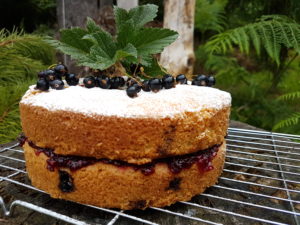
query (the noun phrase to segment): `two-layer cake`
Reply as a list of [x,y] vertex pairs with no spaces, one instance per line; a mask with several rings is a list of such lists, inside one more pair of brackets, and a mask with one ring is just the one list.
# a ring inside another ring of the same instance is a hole
[[25,137],[23,137],[27,171],[33,185],[45,191],[55,198],[60,198],[104,207],[125,209],[144,208],[151,206],[163,207],[179,201],[187,200],[202,192],[208,187],[215,184],[222,171],[225,155],[225,137],[227,132],[231,101],[230,94],[211,87],[203,87],[188,85],[178,85],[174,88],[161,91],[157,93],[142,91],[137,98],[130,98],[121,90],[107,90],[95,87],[90,89],[79,86],[66,87],[62,90],[51,89],[46,92],[36,91],[32,85],[23,97],[20,105],[22,125]]

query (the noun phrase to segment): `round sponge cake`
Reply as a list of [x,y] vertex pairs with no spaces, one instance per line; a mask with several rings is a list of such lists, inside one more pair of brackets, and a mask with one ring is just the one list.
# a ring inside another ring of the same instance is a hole
[[133,209],[143,209],[151,206],[162,207],[181,201],[190,200],[194,195],[202,193],[207,187],[215,184],[222,171],[224,163],[226,150],[225,141],[228,126],[231,102],[230,94],[214,88],[188,85],[178,85],[174,88],[157,92],[140,92],[138,97],[129,99],[124,90],[106,90],[99,88],[88,89],[80,86],[67,87],[62,90],[50,90],[46,92],[36,91],[32,85],[20,102],[21,121],[24,134],[23,141],[27,171],[33,185],[49,193],[52,197],[65,199],[108,208]]
[[229,93],[213,88],[188,85],[177,85],[176,88],[160,91],[159,93],[141,92],[137,98],[129,98],[123,90],[106,90],[98,88],[89,89],[78,86],[66,88],[62,90],[51,90],[47,92],[34,91],[33,86],[25,95],[20,104],[22,126],[24,134],[32,141],[40,147],[52,148],[58,154],[87,156],[122,160],[130,163],[143,164],[157,158],[167,157],[191,153],[222,143],[227,131],[230,110],[231,98]]

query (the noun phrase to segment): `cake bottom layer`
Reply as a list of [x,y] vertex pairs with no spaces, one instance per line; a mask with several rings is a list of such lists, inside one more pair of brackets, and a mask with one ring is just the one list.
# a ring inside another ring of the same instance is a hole
[[187,201],[197,194],[201,193],[208,187],[216,183],[219,176],[221,175],[225,159],[226,146],[224,142],[219,148],[211,163],[212,169],[208,171],[202,171],[196,163],[192,164],[190,168],[186,168],[175,174],[171,172],[166,163],[155,163],[154,174],[146,175],[137,170],[133,167],[121,167],[111,164],[100,162],[75,170],[71,170],[63,167],[54,169],[53,171],[48,170],[46,161],[50,158],[45,154],[36,154],[36,150],[26,142],[23,147],[25,152],[26,166],[27,171],[33,185],[38,188],[48,193],[53,197],[107,208],[134,209],[144,209],[151,206],[158,207],[162,207],[170,205],[178,201]]

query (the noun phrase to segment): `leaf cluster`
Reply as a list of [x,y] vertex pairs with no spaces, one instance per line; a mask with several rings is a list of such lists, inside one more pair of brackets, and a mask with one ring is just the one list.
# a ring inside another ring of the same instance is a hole
[[75,26],[74,28],[61,30],[61,37],[60,41],[50,40],[51,44],[64,53],[69,55],[76,60],[79,65],[87,66],[93,69],[97,69],[104,70],[112,66],[120,65],[125,66],[131,63],[136,64],[141,64],[147,68],[157,67],[151,56],[154,54],[160,53],[166,46],[175,41],[178,35],[177,32],[168,29],[144,27],[145,24],[153,20],[156,16],[158,8],[157,6],[150,4],[140,6],[127,11],[121,8],[115,7],[114,10],[117,32],[117,36],[115,37],[102,29],[90,18],[87,19],[86,30]]
[[282,48],[294,49],[296,53],[300,53],[300,25],[294,21],[284,16],[276,15],[270,15],[268,16],[262,16],[257,22],[248,24],[237,28],[228,30],[212,37],[213,38],[206,43],[206,49],[211,53],[226,53],[233,50],[236,46],[244,53],[249,54],[253,46],[256,53],[260,55],[263,49],[265,50],[268,56],[280,66],[280,53]]

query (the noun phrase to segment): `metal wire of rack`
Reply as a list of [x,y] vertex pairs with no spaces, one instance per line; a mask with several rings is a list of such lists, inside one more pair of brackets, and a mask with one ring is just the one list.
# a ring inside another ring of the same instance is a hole
[[[42,199],[31,198],[23,199],[13,199],[8,208],[0,196],[0,204],[5,218],[11,216],[17,206],[29,209],[42,215],[46,215],[69,224],[105,224],[109,225],[118,224],[148,224],[152,225],[157,224],[291,224],[300,225],[300,136],[278,133],[233,128],[229,128],[227,139],[227,152],[225,166],[218,183],[208,189],[202,194],[195,197],[189,202],[179,202],[170,207],[162,208],[152,207],[144,211],[137,210],[127,211],[112,209],[108,209],[66,201],[52,199],[48,197],[47,201],[51,201],[51,206],[43,203],[43,198],[47,198],[47,194],[31,185],[26,176],[25,165],[22,151],[17,144],[0,149],[0,188],[3,184],[7,190],[17,188],[20,192],[28,190],[32,196],[40,195]],[[82,212],[95,211],[92,217]],[[81,208],[73,213],[72,209],[77,207]]]

